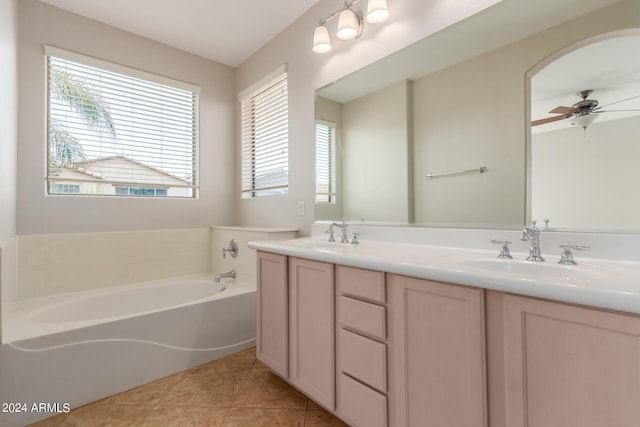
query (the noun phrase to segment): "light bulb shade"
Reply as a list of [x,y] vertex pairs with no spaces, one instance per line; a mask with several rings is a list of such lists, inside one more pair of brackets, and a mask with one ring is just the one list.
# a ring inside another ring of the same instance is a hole
[[372,23],[377,23],[385,21],[389,16],[389,12],[386,0],[368,0],[367,14],[366,18],[367,22]]
[[586,114],[581,114],[576,116],[571,119],[571,123],[578,126],[583,127],[581,128],[585,129],[600,115],[597,113],[588,113]]
[[361,20],[353,11],[349,9],[345,9],[339,14],[338,29],[336,35],[336,37],[342,40],[351,40],[359,36],[360,30]]
[[332,47],[329,34],[327,29],[324,25],[320,25],[315,28],[314,34],[313,49],[312,47],[313,52],[318,53],[325,53],[331,51]]

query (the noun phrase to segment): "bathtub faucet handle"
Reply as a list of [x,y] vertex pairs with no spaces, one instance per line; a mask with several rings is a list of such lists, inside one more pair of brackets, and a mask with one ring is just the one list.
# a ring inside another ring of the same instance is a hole
[[239,247],[236,239],[231,239],[231,240],[228,247],[223,247],[222,250],[223,258],[226,258],[227,253],[228,253],[233,257],[231,258],[236,258],[238,255]]

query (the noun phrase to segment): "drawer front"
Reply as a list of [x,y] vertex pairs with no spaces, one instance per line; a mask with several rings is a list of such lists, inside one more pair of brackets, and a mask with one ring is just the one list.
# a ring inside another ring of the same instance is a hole
[[382,340],[386,339],[386,311],[385,307],[380,306],[357,300],[347,297],[341,296],[339,302],[339,317],[341,325],[346,327],[369,335]]
[[338,288],[340,294],[352,296],[384,304],[386,302],[385,283],[385,276],[383,272],[348,267],[336,265],[336,281]]
[[357,427],[387,427],[387,397],[347,376],[341,373],[339,380],[338,411],[350,424]]
[[340,341],[340,352],[339,356],[341,371],[386,394],[387,388],[387,374],[386,370],[387,362],[387,358],[386,345],[345,330],[341,328],[339,337]]

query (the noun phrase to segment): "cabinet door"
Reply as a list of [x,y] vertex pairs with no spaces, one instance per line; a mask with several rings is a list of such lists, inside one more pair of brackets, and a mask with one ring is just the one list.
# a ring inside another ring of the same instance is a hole
[[387,278],[390,308],[393,318],[392,330],[393,338],[394,367],[389,372],[394,394],[394,425],[419,427],[426,426],[442,426],[471,427],[486,425],[486,394],[484,332],[484,295],[481,289],[445,284],[389,274]]
[[257,358],[275,372],[284,377],[288,377],[288,278],[287,257],[285,256],[258,251],[257,258],[257,327],[256,348]]
[[640,425],[640,317],[509,295],[504,295],[504,353],[506,372],[506,425],[510,427],[564,427],[568,426],[595,427],[609,426],[630,427]]
[[289,304],[290,314],[290,381],[296,386],[328,409],[333,410],[335,405],[334,322],[334,301],[333,268],[332,264],[294,258],[290,258],[289,268],[290,288]]

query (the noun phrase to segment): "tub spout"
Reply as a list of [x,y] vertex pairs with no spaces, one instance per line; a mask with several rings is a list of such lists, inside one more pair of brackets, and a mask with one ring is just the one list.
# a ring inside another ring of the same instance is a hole
[[232,270],[226,273],[224,273],[216,274],[214,278],[214,283],[220,283],[221,279],[224,278],[231,278],[235,279],[236,277],[236,271],[237,270],[233,269]]

